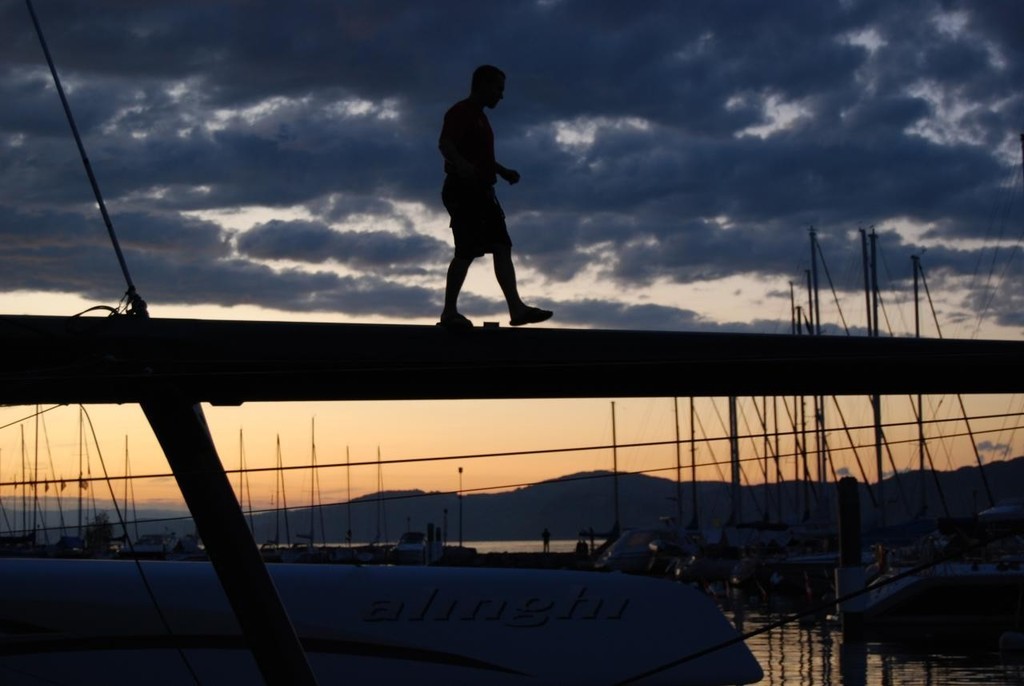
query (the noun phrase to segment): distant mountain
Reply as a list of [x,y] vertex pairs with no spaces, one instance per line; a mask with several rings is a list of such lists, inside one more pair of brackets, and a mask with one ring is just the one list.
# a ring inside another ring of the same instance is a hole
[[[591,527],[598,533],[609,530],[615,523],[615,493],[617,485],[621,526],[657,526],[664,517],[676,518],[676,481],[642,474],[613,474],[604,470],[575,474],[502,493],[465,495],[461,505],[461,540],[538,540],[546,527],[554,539],[571,539]],[[886,501],[884,523],[891,524],[905,521],[920,513],[924,488],[926,512],[930,517],[969,516],[989,506],[986,483],[994,501],[1024,495],[1024,457],[986,465],[983,476],[977,467],[966,467],[951,472],[901,473],[885,480],[883,490]],[[457,495],[415,490],[367,495],[346,504],[324,506],[322,516],[327,541],[343,541],[350,518],[354,541],[394,541],[406,529],[425,530],[429,522],[447,533],[446,540],[457,543],[460,538],[460,507]],[[741,487],[741,521],[765,520],[792,522],[835,515],[835,483],[811,484],[789,481],[781,484]],[[700,481],[697,486],[699,521],[702,525],[726,524],[732,509],[729,483]],[[883,522],[874,502],[879,500],[877,486],[860,485],[861,509],[865,527]],[[308,507],[289,512],[290,531],[309,532],[310,513]],[[257,516],[256,535],[258,542],[272,537],[273,513]],[[693,515],[691,483],[681,484],[684,524],[690,522]],[[317,540],[321,539],[321,515],[313,514]]]
[[[676,518],[676,481],[647,475],[597,471],[574,474],[502,493],[465,495],[461,503],[455,494],[416,490],[383,492],[354,499],[351,504],[328,505],[311,513],[309,508],[297,508],[285,513],[263,513],[252,516],[256,543],[275,540],[298,542],[314,528],[316,542],[343,542],[350,524],[354,542],[393,542],[407,529],[424,531],[432,523],[451,542],[482,540],[538,540],[546,527],[554,539],[572,539],[591,527],[597,534],[610,530],[615,522],[615,503],[617,490],[621,526],[658,526],[663,517]],[[995,501],[1024,495],[1024,456],[986,465],[983,472],[976,467],[966,467],[949,472],[905,472],[884,480],[885,524],[895,524],[914,518],[924,505],[929,517],[967,517],[989,506],[989,491]],[[764,520],[789,522],[832,517],[835,511],[835,485],[787,481],[777,485],[740,487],[740,521]],[[706,526],[726,524],[732,510],[731,485],[721,482],[699,482],[696,487],[700,525]],[[883,523],[877,486],[860,484],[862,518],[866,527]],[[139,532],[171,530],[181,534],[193,532],[192,522],[187,518],[139,524]],[[693,485],[681,484],[684,525],[693,518]],[[172,517],[174,513],[139,510],[140,519]]]

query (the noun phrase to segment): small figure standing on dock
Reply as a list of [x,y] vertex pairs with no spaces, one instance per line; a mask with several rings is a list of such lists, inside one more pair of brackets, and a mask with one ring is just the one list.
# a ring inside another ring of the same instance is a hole
[[445,181],[442,192],[442,200],[451,217],[450,225],[454,239],[454,256],[447,271],[444,307],[438,324],[454,327],[470,327],[473,323],[457,311],[457,300],[473,259],[492,252],[495,276],[506,300],[512,327],[545,321],[553,315],[552,311],[526,305],[519,296],[515,270],[511,255],[512,242],[508,233],[504,213],[493,189],[499,176],[511,185],[521,180],[519,173],[500,164],[495,160],[494,135],[484,109],[494,108],[503,97],[506,78],[505,73],[493,65],[482,65],[473,72],[469,97],[454,104],[445,114],[439,144],[444,160]]
[[550,553],[550,533],[546,526],[542,533],[543,551],[545,553]]

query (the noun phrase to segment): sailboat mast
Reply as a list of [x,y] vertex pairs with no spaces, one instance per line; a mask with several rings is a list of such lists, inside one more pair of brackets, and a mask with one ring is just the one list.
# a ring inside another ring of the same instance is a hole
[[681,443],[679,419],[678,397],[673,398],[675,426],[676,468],[676,525],[679,529],[683,526],[682,521],[682,495],[681,472]]
[[[883,439],[880,394],[871,394],[871,400],[874,422],[876,469],[877,486],[879,509],[879,524],[886,525],[886,499],[884,491],[883,456]],[[869,237],[870,255],[869,271],[870,275],[870,308],[868,313],[872,336],[877,338],[879,334],[878,307],[879,307],[877,265],[877,235],[873,226]]]
[[283,515],[285,530],[285,537],[286,543],[290,544],[291,539],[288,515],[287,497],[285,488],[283,464],[279,434],[276,439],[276,485],[277,505],[275,509],[275,543],[280,545],[280,520]]
[[20,428],[21,439],[22,487],[22,533],[28,533],[28,521],[27,517],[28,507],[27,499],[28,484],[27,473],[26,450],[23,424]]
[[347,519],[346,534],[346,540],[351,548],[352,536],[351,484],[350,465],[350,457],[349,446],[346,446],[346,487],[347,491],[346,506],[346,515]]
[[[315,436],[315,416],[311,421],[311,482],[310,505],[310,548],[314,548],[315,522],[315,515],[318,508],[319,480],[316,451]],[[323,522],[321,519],[321,530],[322,542],[326,544],[326,537]],[[322,507],[320,510],[322,519]]]
[[872,225],[870,237],[870,256],[871,296],[872,318],[874,331],[873,336],[877,338],[880,334],[879,317],[879,311],[880,302],[879,294],[877,260],[877,233]]
[[730,524],[739,525],[742,516],[740,480],[739,446],[737,410],[737,397],[733,395],[728,397],[729,444],[730,450],[731,482],[731,500],[732,507],[730,517]]
[[773,400],[773,410],[772,414],[773,418],[774,448],[775,472],[775,480],[778,485],[776,505],[777,509],[777,518],[780,523],[783,518],[783,496],[784,477],[782,473],[780,460],[781,456],[779,416],[779,411],[778,404],[779,400],[778,396],[772,396]]
[[37,531],[38,525],[38,516],[40,507],[38,490],[39,472],[39,446],[40,436],[39,432],[40,412],[40,408],[36,404],[34,422],[35,431],[34,448],[33,490],[32,527],[33,535]]
[[[920,497],[920,515],[924,516],[927,511],[927,482],[925,472],[925,452],[926,448],[923,424],[923,397],[921,393],[916,393],[918,444],[919,479],[921,492]],[[912,255],[914,311],[915,333],[915,338],[921,338],[920,323],[919,289],[920,261],[919,255]]]
[[[388,536],[386,514],[386,507],[383,495],[384,486],[380,445],[377,445],[377,496],[376,505],[377,509],[376,536],[375,543],[383,542],[388,543]],[[462,467],[459,467],[459,490],[460,498],[459,502],[460,510],[460,548],[462,544]],[[381,528],[383,522],[383,539]]]
[[791,280],[789,283],[790,291],[791,313],[791,334],[795,335],[799,333],[799,316],[795,299],[795,288],[794,284]]
[[123,535],[128,539],[127,521],[130,517],[129,500],[130,470],[128,446],[128,438],[126,434],[124,445],[124,502],[123,509],[126,519],[124,526]]
[[807,316],[808,320],[807,333],[813,335],[815,331],[816,322],[815,321],[814,295],[813,282],[811,272],[811,270],[805,270],[805,278],[808,297],[808,311]]
[[310,548],[312,548],[314,543],[315,521],[314,517],[315,503],[316,460],[315,433],[315,416],[311,420],[311,467],[310,506],[310,532],[309,534]]
[[77,484],[78,488],[78,506],[77,510],[78,528],[78,536],[84,540],[83,524],[82,520],[83,508],[82,488],[83,470],[83,449],[84,437],[83,414],[84,410],[80,406],[79,419],[79,464]]
[[810,237],[811,259],[811,303],[814,321],[814,331],[815,335],[821,335],[820,312],[819,282],[817,260],[817,256],[818,250],[816,238],[816,232],[811,225],[809,233]]
[[614,532],[619,533],[620,519],[619,484],[616,420],[615,402],[611,401],[612,448],[613,464],[613,500],[614,522]]
[[250,532],[255,536],[255,526],[252,509],[251,483],[246,487],[248,480],[244,443],[243,428],[239,428],[239,479],[238,492],[239,504],[247,518]]
[[244,488],[245,466],[243,434],[243,430],[240,426],[239,433],[239,474],[238,495],[240,506],[244,507],[245,497]]
[[810,489],[810,472],[808,464],[808,446],[806,396],[799,396],[799,410],[798,414],[799,422],[800,448],[800,466],[801,472],[798,478],[802,486],[803,506],[803,521],[807,521],[810,517],[811,492]]
[[763,439],[762,447],[763,455],[762,471],[764,482],[765,501],[762,515],[763,521],[767,522],[770,518],[769,486],[771,481],[769,472],[771,447],[770,441],[767,396],[761,396],[761,403],[762,407],[761,414],[761,424]]
[[[815,430],[817,458],[817,474],[819,483],[824,485],[826,478],[828,453],[827,448],[827,433],[825,429],[825,403],[823,395],[815,395],[814,400]],[[821,336],[822,330],[820,308],[820,289],[818,263],[820,255],[820,249],[815,229],[811,225],[809,233],[811,251],[812,299],[814,322],[814,335]]]
[[870,284],[868,243],[866,231],[862,228],[859,231],[861,238],[863,279],[865,300],[865,309],[867,317],[867,326],[868,336],[874,336],[871,302],[871,288]]
[[691,497],[692,501],[693,511],[690,528],[694,530],[699,529],[698,505],[698,486],[696,470],[696,449],[695,413],[694,398],[690,395],[689,402],[690,449],[691,457],[691,485],[692,493]]

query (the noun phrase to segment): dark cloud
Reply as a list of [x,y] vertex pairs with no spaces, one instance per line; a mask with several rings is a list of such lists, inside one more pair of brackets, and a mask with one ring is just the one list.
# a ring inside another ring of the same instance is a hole
[[261,259],[284,259],[317,264],[331,261],[365,271],[388,274],[423,273],[423,264],[440,264],[452,253],[449,244],[420,234],[400,235],[386,231],[336,231],[319,222],[294,221],[289,222],[273,221],[254,227],[240,236],[237,243],[239,251],[243,256]]
[[[781,284],[804,279],[809,226],[818,231],[824,257],[837,263],[834,288],[852,294],[861,288],[859,227],[876,226],[894,266],[889,287],[910,286],[909,256],[923,255],[950,322],[967,322],[981,309],[1004,326],[1020,327],[1019,255],[1014,249],[1021,204],[1001,203],[1020,159],[1015,137],[1024,126],[1024,49],[1019,38],[1024,6],[1008,0],[980,3],[852,1],[768,3],[746,0],[626,4],[611,0],[502,3],[351,0],[286,3],[221,0],[199,3],[51,0],[36,7],[91,161],[140,286],[150,303],[252,304],[274,309],[401,317],[430,315],[441,297],[421,284],[441,284],[448,257],[437,136],[444,109],[468,92],[470,70],[482,62],[498,63],[509,75],[507,99],[491,113],[500,159],[524,174],[519,186],[499,188],[522,270],[535,271],[565,325],[653,328],[777,328],[779,323],[712,321],[673,303],[639,303],[629,293],[661,283],[691,284],[743,275]],[[4,236],[2,286],[107,297],[119,277],[92,195],[24,4],[0,5],[0,235]],[[223,229],[207,213],[255,206],[299,211],[309,218],[254,220],[250,226]],[[590,274],[611,288],[602,299],[558,298],[559,286]],[[493,309],[501,304],[489,295],[466,294],[466,306]]]

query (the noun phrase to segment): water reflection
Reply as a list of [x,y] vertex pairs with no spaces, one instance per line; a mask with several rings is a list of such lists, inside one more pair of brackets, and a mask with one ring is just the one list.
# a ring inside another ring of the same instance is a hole
[[[752,635],[746,642],[763,667],[765,677],[756,686],[943,686],[984,684],[991,686],[1024,686],[1024,659],[1000,654],[996,645],[974,643],[966,635],[962,641],[924,644],[909,640],[897,642],[844,642],[839,623],[823,612]],[[750,600],[722,600],[724,612],[742,633],[755,632],[800,611],[800,607]]]

